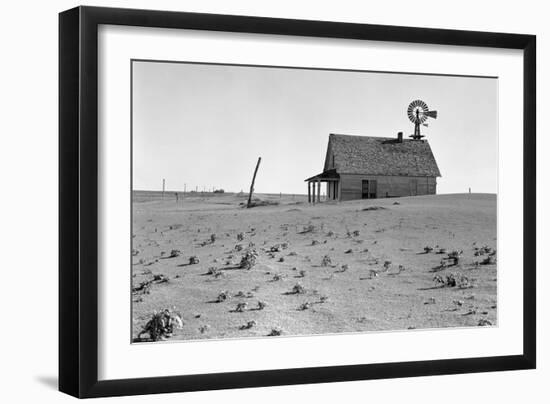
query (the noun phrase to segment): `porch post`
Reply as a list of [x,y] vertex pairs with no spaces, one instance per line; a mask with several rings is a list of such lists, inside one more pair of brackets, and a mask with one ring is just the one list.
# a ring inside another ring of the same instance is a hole
[[310,186],[311,182],[309,181],[307,182],[308,186],[308,203],[311,203],[311,188]]
[[318,202],[321,202],[321,193],[320,195],[321,183],[319,179],[317,182],[317,196]]

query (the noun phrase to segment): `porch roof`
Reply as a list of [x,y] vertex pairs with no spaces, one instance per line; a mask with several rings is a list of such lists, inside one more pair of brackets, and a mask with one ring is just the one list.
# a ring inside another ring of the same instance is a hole
[[331,169],[323,172],[312,177],[308,178],[304,180],[305,182],[312,181],[337,181],[340,179],[340,175],[336,172],[336,169]]

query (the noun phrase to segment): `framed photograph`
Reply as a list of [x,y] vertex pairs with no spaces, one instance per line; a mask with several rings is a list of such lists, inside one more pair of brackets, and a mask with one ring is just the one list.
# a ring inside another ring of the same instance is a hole
[[510,370],[536,367],[535,223],[535,162],[536,36],[526,35],[175,12],[79,7],[59,14],[60,254],[59,390],[79,398]]

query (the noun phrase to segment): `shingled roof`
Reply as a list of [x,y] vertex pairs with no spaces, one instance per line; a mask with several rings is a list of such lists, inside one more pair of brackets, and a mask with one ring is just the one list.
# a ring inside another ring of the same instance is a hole
[[[328,147],[325,162],[324,171],[334,168],[340,174],[396,175],[413,176],[429,176],[440,177],[441,175],[429,144],[426,140],[412,140],[404,139],[400,142],[395,138],[330,134]],[[334,153],[334,167],[329,159]]]

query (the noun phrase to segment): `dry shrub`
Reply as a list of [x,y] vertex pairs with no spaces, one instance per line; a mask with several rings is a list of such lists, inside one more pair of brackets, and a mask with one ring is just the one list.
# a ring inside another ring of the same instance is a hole
[[496,255],[496,249],[493,249],[491,248],[486,245],[483,246],[474,248],[475,252],[474,253],[475,256],[485,255],[485,254],[493,256]]
[[151,319],[146,324],[138,335],[139,340],[143,334],[148,334],[150,339],[153,341],[158,341],[172,336],[174,329],[179,329],[183,328],[183,320],[179,314],[169,309],[165,309],[159,312],[154,312]]
[[492,322],[490,320],[486,319],[480,319],[478,323],[478,326],[492,326]]
[[267,303],[263,301],[258,301],[257,306],[257,310],[263,310],[267,305]]
[[382,210],[386,210],[386,208],[381,206],[372,206],[364,208],[363,207],[362,211],[371,211]]
[[301,294],[305,293],[305,289],[302,285],[298,284],[295,284],[289,293],[290,294]]
[[426,305],[430,304],[434,304],[436,303],[436,299],[434,297],[429,297],[431,298],[427,298],[429,299],[423,303]]
[[375,277],[378,277],[379,276],[378,271],[370,269],[369,272],[369,278],[371,279]]
[[234,311],[237,312],[241,312],[245,311],[248,305],[246,302],[242,302],[238,303]]
[[222,272],[218,269],[219,268],[213,266],[208,268],[207,273],[208,275],[212,275],[216,276]]
[[348,270],[349,269],[349,265],[347,264],[343,264],[340,269],[335,272],[337,272],[342,273]]
[[298,308],[299,311],[304,311],[309,309],[310,307],[311,309],[311,303],[309,302],[305,302],[301,304]]
[[254,294],[251,292],[246,292],[246,293],[242,291],[238,291],[237,295],[236,293],[235,296],[235,297],[244,298],[250,298],[254,297]]
[[228,291],[223,291],[219,293],[217,297],[216,302],[219,303],[223,302],[230,298],[230,295]]
[[237,234],[237,240],[239,241],[243,241],[244,239],[244,234],[241,232]]
[[242,325],[238,328],[241,330],[245,330],[253,328],[253,327],[257,324],[255,320],[250,320],[252,321],[248,321],[245,325]]
[[315,226],[312,224],[308,224],[307,226],[303,227],[303,230],[298,234],[304,234],[309,233],[317,231],[316,230]]
[[269,336],[278,336],[282,335],[283,331],[280,327],[275,327],[274,329],[273,327],[268,335]]
[[171,249],[171,252],[169,256],[169,258],[173,258],[177,257],[181,255],[181,251],[177,249],[173,249],[172,251]]
[[446,287],[457,287],[463,289],[472,287],[471,283],[468,277],[464,275],[452,274],[447,274],[444,279],[441,275],[436,275],[433,279],[435,283],[441,286]]
[[321,266],[326,267],[331,265],[332,264],[332,260],[331,260],[330,256],[326,255],[322,258],[321,265]]
[[239,268],[250,270],[256,264],[257,256],[258,255],[256,251],[252,249],[249,249],[241,259],[239,266]]
[[447,254],[447,260],[450,261],[451,265],[451,266],[458,265],[459,259],[463,252],[462,250],[459,251],[455,250]]
[[149,294],[150,292],[152,280],[146,280],[146,281],[142,281],[138,286],[133,287],[132,292],[134,293],[141,292],[144,294]]
[[200,261],[198,257],[196,256],[191,256],[189,259],[189,265],[191,265],[198,264]]
[[157,274],[153,275],[153,281],[157,283],[164,283],[169,282],[169,277],[163,274]]
[[427,246],[424,247],[424,252],[427,253],[429,253],[433,251],[433,247]]
[[207,332],[210,328],[210,325],[206,324],[201,326],[198,329],[201,334],[203,334]]

